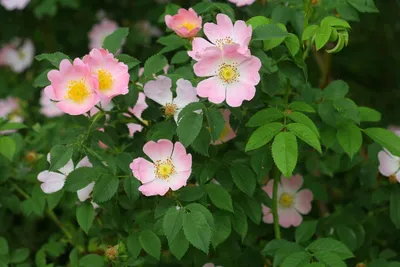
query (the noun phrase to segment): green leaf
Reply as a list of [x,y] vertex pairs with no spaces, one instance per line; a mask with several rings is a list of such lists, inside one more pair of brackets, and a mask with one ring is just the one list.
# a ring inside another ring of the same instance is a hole
[[202,205],[198,203],[193,203],[186,206],[185,207],[187,210],[192,211],[196,211],[202,213],[205,218],[210,229],[213,230],[215,225],[214,223],[214,219],[212,214],[207,208]]
[[184,63],[189,60],[189,57],[187,51],[180,51],[178,52],[173,56],[171,60],[171,64],[180,64]]
[[347,98],[343,98],[345,99],[341,99],[335,100],[333,104],[336,109],[342,116],[351,120],[357,123],[361,122],[360,121],[360,116],[357,105],[351,100]]
[[198,135],[191,145],[194,150],[199,153],[205,156],[209,156],[209,152],[208,151],[211,140],[211,137],[210,132],[207,128],[203,127],[202,127],[199,134]]
[[276,108],[272,107],[272,108],[263,109],[252,116],[246,124],[247,127],[256,127],[264,125],[282,118],[284,117],[284,115],[282,111]]
[[217,207],[221,209],[233,212],[232,200],[230,195],[225,189],[225,188],[220,185],[214,184],[215,183],[210,183],[205,185],[205,190],[210,198],[213,204]]
[[[172,35],[164,36],[160,37],[157,41],[157,43],[159,43],[165,46],[175,46],[178,48],[187,44],[187,41],[184,39],[180,37],[175,34],[170,34]],[[187,55],[187,52],[186,51],[182,51],[180,52],[185,52]]]
[[327,251],[319,251],[315,253],[312,255],[320,261],[320,262],[324,263],[326,267],[345,267],[347,266],[343,260],[337,254]]
[[381,119],[381,113],[371,108],[365,107],[358,107],[358,109],[360,116],[360,121],[363,122],[379,122]]
[[318,222],[319,221],[303,221],[303,223],[295,229],[295,239],[297,243],[304,243],[308,241],[314,234],[315,233]]
[[349,123],[339,128],[336,136],[339,143],[343,149],[349,156],[352,159],[356,153],[360,150],[362,143],[362,135],[360,130],[355,124]]
[[271,149],[268,147],[263,147],[253,152],[251,156],[251,166],[256,175],[258,181],[260,181],[265,177],[266,177],[272,168],[273,162],[271,153]]
[[81,189],[85,187],[97,178],[97,174],[94,168],[90,167],[80,167],[71,172],[67,177],[65,184],[65,189],[68,191],[72,192],[76,192]]
[[302,124],[306,126],[318,137],[320,137],[320,134],[317,127],[314,123],[308,116],[303,114],[304,113],[297,112],[293,112],[288,115],[288,116],[290,119],[298,123]]
[[168,63],[168,62],[164,55],[158,54],[151,56],[145,63],[144,68],[144,75],[147,77],[152,77],[152,75],[157,73],[163,70],[163,69]]
[[246,23],[248,26],[251,25],[253,31],[258,27],[262,25],[270,24],[272,20],[264,16],[255,16],[246,21]]
[[4,137],[0,137],[0,154],[1,154],[9,160],[12,161],[14,157],[16,150],[16,146],[15,142],[11,137],[5,136]]
[[99,203],[101,203],[110,200],[116,193],[118,189],[119,182],[118,178],[115,177],[110,175],[104,175],[97,181],[94,187],[93,194],[93,198],[94,202]]
[[9,249],[7,240],[4,238],[0,236],[0,255],[7,255],[9,253]]
[[351,250],[354,251],[358,246],[357,236],[354,230],[344,225],[338,225],[336,228],[337,235],[338,235],[340,240]]
[[35,59],[39,61],[46,60],[50,62],[54,67],[59,68],[60,62],[65,59],[71,60],[68,56],[60,52],[56,52],[51,54],[45,53],[35,56]]
[[92,204],[87,202],[85,202],[78,206],[78,207],[76,211],[76,215],[77,221],[80,226],[85,233],[88,234],[88,232],[93,222],[95,213],[94,208]]
[[[282,32],[287,34],[287,36],[280,38],[275,38],[268,40],[268,39],[263,42],[264,43],[263,47],[265,51],[270,50],[280,45],[285,39],[285,38],[290,35],[287,32],[286,26],[284,24],[279,23],[275,24],[265,25],[266,26],[276,26],[276,28],[281,30]],[[278,36],[280,35],[275,35]]]
[[169,243],[169,248],[173,255],[179,260],[185,255],[189,247],[189,243],[184,234],[183,230],[180,230],[173,240],[170,242]]
[[391,192],[390,199],[390,217],[397,229],[400,229],[400,191],[397,187],[397,189]]
[[322,263],[318,262],[313,262],[315,263],[310,263],[303,266],[304,267],[326,267],[326,265]]
[[246,213],[244,211],[241,206],[236,203],[234,203],[233,206],[234,208],[234,212],[232,220],[232,225],[234,230],[241,236],[242,240],[245,238],[248,230],[248,225]]
[[202,186],[188,186],[179,190],[179,200],[184,201],[191,202],[195,201],[199,199],[205,195],[205,192]]
[[50,154],[50,170],[58,170],[66,165],[71,158],[73,153],[73,148],[68,148],[64,146],[60,145],[56,145],[51,149]]
[[280,266],[283,267],[302,267],[311,260],[311,256],[309,253],[305,252],[301,251],[303,252],[297,252],[292,254],[285,258],[283,262]]
[[345,97],[349,91],[349,87],[348,84],[341,80],[336,80],[332,82],[323,90],[323,94],[322,94],[324,99],[328,99],[335,100],[345,98]]
[[310,105],[304,102],[300,101],[295,101],[291,103],[290,103],[288,107],[290,110],[295,111],[299,111],[303,112],[314,113],[316,112],[314,108]]
[[230,171],[234,182],[238,188],[249,196],[252,196],[255,190],[257,181],[256,180],[254,173],[252,171],[248,166],[240,164],[236,164],[231,166]]
[[348,29],[352,27],[345,21],[345,20],[337,18],[338,17],[328,16],[321,21],[321,25],[326,25],[332,27],[348,28]]
[[276,136],[272,145],[272,155],[275,163],[279,169],[285,177],[290,177],[296,166],[297,162],[298,155],[298,151],[296,137],[293,133],[289,132],[281,132]]
[[351,5],[359,11],[363,13],[365,12],[368,13],[372,13],[379,12],[379,11],[375,5],[373,0],[348,0],[349,4]]
[[331,238],[321,238],[316,240],[309,245],[307,249],[314,253],[321,252],[331,252],[339,256],[339,258],[343,260],[354,257],[353,253],[342,243],[341,242]]
[[204,104],[200,102],[194,102],[185,106],[179,113],[178,118],[178,122],[185,116],[198,110],[201,111],[201,110],[205,110],[206,108]]
[[50,85],[50,82],[47,77],[48,72],[52,69],[47,69],[42,72],[42,73],[37,76],[33,82],[33,86],[37,88],[39,87],[43,88],[49,85]]
[[253,36],[252,40],[254,41],[261,40],[269,40],[276,39],[285,38],[289,36],[289,33],[281,28],[275,24],[265,24],[267,25],[262,25],[256,28],[253,32]]
[[163,230],[169,242],[172,242],[176,236],[182,228],[183,224],[182,225],[183,215],[184,211],[180,210],[178,210],[174,207],[171,207],[165,214],[163,218]]
[[140,61],[135,58],[132,57],[126,54],[120,54],[116,56],[116,57],[119,61],[127,65],[129,70],[140,64]]
[[128,35],[129,33],[129,28],[119,28],[116,30],[111,34],[106,37],[103,42],[103,48],[108,50],[109,52],[114,54],[121,48],[122,44]]
[[262,207],[260,204],[255,198],[245,195],[241,197],[241,199],[240,204],[247,215],[255,224],[259,225],[261,221],[262,211]]
[[332,28],[328,26],[324,25],[320,25],[322,26],[318,28],[315,33],[315,39],[316,49],[317,51],[324,47],[327,42],[328,42],[332,32]]
[[184,233],[188,241],[195,247],[203,251],[208,254],[211,237],[211,230],[204,215],[200,212],[196,211],[192,211],[189,213],[185,213],[183,217],[183,227]]
[[250,137],[245,149],[246,152],[252,150],[262,147],[273,139],[275,135],[277,135],[284,127],[285,126],[281,123],[274,122],[272,123],[266,124],[256,129]]
[[127,177],[129,178],[125,178],[124,183],[124,189],[130,201],[132,202],[136,201],[139,197],[140,196],[140,192],[138,189],[141,184],[140,183],[136,178],[132,177]]
[[[0,131],[9,130],[17,130],[27,128],[27,126],[25,124],[21,123],[8,122],[0,126]],[[0,123],[1,125],[1,121]]]
[[207,110],[206,111],[206,115],[211,132],[212,137],[214,141],[218,140],[220,137],[224,129],[226,123],[222,114],[220,110],[216,109],[209,109]]
[[192,112],[186,115],[181,119],[180,119],[177,130],[177,134],[181,143],[186,147],[192,143],[196,138],[200,132],[203,121],[203,115],[201,112],[200,114]]
[[29,253],[30,253],[29,249],[25,248],[19,248],[12,252],[11,256],[10,263],[20,263],[24,261],[29,257]]
[[138,234],[130,234],[126,240],[126,242],[127,248],[130,256],[136,259],[139,255],[141,251],[142,248],[140,243]]
[[216,212],[215,214],[214,212],[215,226],[215,230],[212,237],[211,242],[214,248],[215,248],[222,243],[230,236],[232,227],[231,224],[231,218],[229,215],[222,212]]
[[386,129],[378,128],[368,128],[363,131],[370,137],[370,138],[388,150],[392,154],[396,156],[400,157],[400,137],[398,136],[394,133],[393,132]]
[[302,41],[308,40],[308,39],[312,38],[315,34],[319,27],[318,25],[311,25],[307,27],[304,31],[302,35]]
[[96,254],[90,254],[86,255],[79,260],[79,266],[82,267],[92,267],[94,266],[99,267],[104,266],[104,257],[101,256]]
[[312,130],[306,126],[302,124],[298,123],[292,123],[287,125],[287,129],[292,132],[299,138],[314,148],[319,152],[322,153],[321,146],[318,138]]
[[293,57],[297,54],[300,49],[300,42],[298,38],[295,34],[289,33],[289,36],[285,38],[285,43],[290,53]]
[[176,131],[176,125],[174,122],[170,121],[162,121],[164,122],[157,123],[153,125],[152,126],[148,131],[146,139],[150,142],[150,140],[157,141],[161,139],[166,139],[171,140],[174,135]]
[[153,232],[149,230],[144,230],[144,231],[140,233],[139,240],[142,247],[148,254],[152,256],[158,260],[160,259],[161,249],[161,242],[158,236]]

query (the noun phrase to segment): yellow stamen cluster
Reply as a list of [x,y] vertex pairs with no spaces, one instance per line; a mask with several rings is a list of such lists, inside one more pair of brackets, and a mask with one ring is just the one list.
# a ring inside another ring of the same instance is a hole
[[177,105],[172,103],[167,103],[166,105],[165,103],[164,110],[164,114],[166,117],[170,117],[174,115],[176,113],[177,109]]
[[195,28],[197,27],[196,24],[186,21],[184,23],[180,25],[181,27],[186,28],[189,32]]
[[293,206],[294,202],[294,197],[291,195],[287,193],[283,193],[280,197],[279,202],[280,206],[284,207],[285,208],[289,208]]
[[73,80],[69,81],[67,87],[68,87],[67,98],[68,99],[72,100],[74,102],[79,104],[85,101],[88,96],[90,95],[90,93],[83,79],[79,79],[81,80]]
[[235,63],[231,64],[222,63],[219,67],[218,72],[220,79],[226,83],[230,84],[234,82],[237,82],[240,75],[237,68]]
[[167,158],[167,159],[163,161],[159,160],[155,163],[155,176],[160,179],[168,181],[171,175],[175,174],[175,167],[172,162],[171,158]]
[[107,70],[103,69],[99,69],[97,72],[99,84],[99,90],[102,91],[107,91],[111,89],[113,85],[113,77],[111,73]]
[[222,49],[223,45],[228,44],[235,44],[235,41],[234,43],[231,37],[224,37],[226,38],[216,40],[216,42],[215,43],[218,48]]

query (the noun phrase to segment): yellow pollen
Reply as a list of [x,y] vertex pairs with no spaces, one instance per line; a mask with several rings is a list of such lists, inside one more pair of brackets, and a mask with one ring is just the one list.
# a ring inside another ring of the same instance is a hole
[[226,83],[230,84],[236,81],[240,76],[240,75],[236,66],[236,64],[230,64],[222,63],[219,67],[218,76],[219,74],[220,79],[224,81]]
[[293,206],[294,202],[294,197],[291,195],[287,193],[283,193],[280,198],[279,200],[279,204],[283,207],[285,208],[289,208]]
[[177,108],[177,105],[172,103],[167,103],[164,107],[164,115],[167,117],[173,116],[176,112]]
[[222,49],[223,45],[228,44],[236,44],[232,39],[231,37],[224,37],[226,38],[218,39],[217,39],[215,43],[218,48]]
[[67,99],[69,99],[76,103],[81,103],[86,100],[86,99],[90,94],[85,83],[83,79],[79,79],[81,80],[73,80],[69,81],[67,86],[69,90],[67,93]]
[[19,57],[22,61],[25,57],[25,53],[20,50],[19,49],[18,54]]
[[99,84],[99,90],[102,91],[107,91],[111,89],[113,85],[113,78],[112,74],[108,71],[104,69],[99,69],[97,72]]
[[196,24],[190,23],[192,22],[185,21],[184,23],[180,25],[181,27],[186,28],[189,32],[195,28],[196,28]]
[[171,159],[169,158],[165,159],[167,160],[162,161],[160,160],[155,163],[155,176],[159,178],[159,179],[166,180],[168,181],[171,175],[173,175],[175,172],[175,167],[172,163]]

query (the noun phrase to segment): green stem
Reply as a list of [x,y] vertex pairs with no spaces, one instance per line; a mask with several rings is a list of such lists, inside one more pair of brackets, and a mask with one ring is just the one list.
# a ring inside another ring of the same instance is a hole
[[275,238],[279,240],[280,238],[281,240],[281,236],[279,224],[278,205],[278,186],[280,182],[280,180],[281,172],[278,170],[277,169],[274,177],[273,190],[273,200],[272,198],[273,204],[272,209],[274,226]]
[[148,125],[147,125],[134,114],[127,109],[126,111],[131,117],[135,122],[135,123],[139,124],[145,128],[148,128]]

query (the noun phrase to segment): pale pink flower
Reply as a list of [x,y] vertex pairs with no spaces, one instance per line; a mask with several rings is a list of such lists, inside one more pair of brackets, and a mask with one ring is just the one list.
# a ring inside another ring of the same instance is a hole
[[206,263],[208,264],[204,264],[203,267],[223,267],[221,265],[217,265],[217,266],[213,263]]
[[171,89],[172,85],[171,79],[165,76],[158,76],[155,80],[147,82],[144,87],[144,92],[146,96],[159,104],[163,106],[165,116],[174,116],[175,121],[178,122],[178,116],[181,110],[186,106],[191,103],[200,101],[199,100],[196,95],[196,88],[192,86],[191,82],[180,78],[177,82],[177,87],[176,91],[177,95],[174,99]]
[[[301,224],[302,220],[301,214],[308,214],[312,209],[311,203],[313,199],[313,193],[308,189],[303,189],[299,191],[303,184],[303,177],[298,174],[289,179],[282,176],[281,181],[278,186],[278,207],[279,223],[282,227],[287,228],[291,226],[297,227]],[[266,223],[273,224],[273,219],[272,210],[262,204],[263,220]],[[273,185],[274,181],[271,179],[263,189],[271,199],[273,196]]]
[[21,10],[23,9],[29,4],[30,0],[0,0],[0,3],[5,9],[9,10],[13,10],[17,9]]
[[190,38],[195,36],[200,30],[202,26],[202,18],[191,8],[188,10],[182,8],[178,10],[178,14],[174,15],[175,16],[167,15],[165,17],[165,22],[168,28],[172,29],[178,36],[186,38]]
[[41,93],[40,101],[41,109],[40,107],[40,112],[47,117],[52,118],[50,117],[55,117],[60,116],[64,114],[61,110],[57,108],[56,103],[52,101],[51,100],[45,93],[43,90]]
[[236,133],[235,132],[232,128],[230,124],[230,118],[231,112],[227,109],[223,109],[225,110],[220,110],[223,115],[225,122],[224,128],[219,138],[214,142],[211,143],[214,145],[218,145],[226,142],[236,137]]
[[14,45],[10,44],[6,44],[5,46],[0,49],[0,66],[6,66],[8,65],[7,58],[7,54],[8,54],[10,50],[14,49]]
[[[48,171],[50,170],[43,171],[39,173],[37,179],[42,182],[41,187],[44,193],[50,194],[61,190],[64,186],[67,176],[74,170],[81,167],[92,167],[92,165],[87,157],[85,157],[74,167],[74,162],[70,159],[67,164],[58,170],[58,172]],[[47,156],[48,161],[50,164],[50,152]]]
[[114,21],[104,18],[101,22],[93,26],[92,30],[89,33],[89,38],[90,42],[89,45],[89,49],[100,48],[102,48],[103,42],[106,37],[111,34],[116,30],[118,29],[118,24]]
[[204,28],[204,32],[210,42],[203,38],[194,38],[192,45],[192,51],[188,52],[189,56],[198,61],[202,58],[204,54],[206,49],[210,47],[217,47],[221,50],[225,44],[239,44],[238,52],[247,56],[250,56],[250,51],[248,48],[252,35],[252,26],[247,26],[245,22],[241,20],[236,21],[234,25],[231,20],[227,15],[223,14],[218,14],[216,18],[217,20],[217,24],[211,23],[205,23]]
[[256,90],[255,86],[259,83],[260,79],[259,70],[261,67],[261,61],[256,57],[252,56],[248,57],[238,52],[239,44],[233,45],[224,45],[222,49],[214,47],[207,48],[204,52],[202,59],[194,65],[194,71],[197,76],[209,78],[200,82],[197,87],[197,94],[201,97],[206,97],[212,103],[220,104],[225,100],[228,105],[232,107],[237,107],[241,106],[244,100],[251,100],[255,95]]
[[92,74],[87,64],[78,58],[76,58],[73,63],[66,59],[62,60],[60,64],[60,70],[51,70],[47,75],[48,79],[52,83],[44,89],[47,96],[52,100],[57,101],[56,106],[65,113],[72,115],[78,115],[86,113],[98,103],[99,98],[96,92],[99,87],[97,77]]
[[35,54],[35,50],[34,45],[32,41],[28,39],[23,42],[18,38],[17,38],[12,41],[10,45],[7,45],[1,53],[0,57],[0,61],[2,65],[6,65],[10,67],[12,71],[18,73],[22,72],[32,65]]
[[256,0],[227,0],[230,2],[235,4],[237,4],[235,5],[239,7],[253,4]]
[[110,53],[104,49],[98,49],[94,48],[89,54],[83,57],[83,62],[88,65],[91,72],[97,77],[99,85],[97,91],[100,98],[105,99],[112,98],[118,95],[126,95],[129,91],[128,87],[129,81],[128,67],[125,63],[120,62]]
[[[85,187],[77,191],[77,195],[80,202],[85,202],[86,200],[91,198],[91,195],[93,191],[95,184],[95,182],[91,182]],[[94,209],[96,209],[100,206],[98,204],[92,201],[91,202],[91,203]]]
[[[23,118],[20,114],[20,109],[19,100],[13,97],[9,97],[5,99],[0,99],[0,118],[7,120],[12,123],[22,123],[24,119]],[[3,135],[13,133],[17,131],[15,130],[3,130],[5,131],[0,131],[0,135]]]
[[[378,153],[379,167],[379,172],[383,175],[387,177],[391,177],[396,178],[396,179],[400,184],[400,157],[392,155],[388,150],[384,149]],[[400,131],[399,127],[391,126],[388,128],[395,133],[400,136]]]
[[155,37],[160,37],[163,33],[158,27],[154,26],[147,20],[140,20],[142,21],[138,21],[135,26],[139,31],[143,33],[144,36]]
[[388,128],[389,130],[393,132],[399,136],[400,136],[400,126],[396,126],[390,125]]
[[143,195],[148,196],[159,195],[163,196],[167,193],[169,189],[175,191],[186,185],[191,173],[192,162],[192,158],[191,154],[187,154],[184,146],[179,141],[174,144],[170,141],[165,139],[161,139],[158,142],[150,141],[145,144],[142,151],[151,159],[151,162],[141,157],[136,159],[130,164],[133,174],[142,184],[139,188]]
[[[143,121],[141,117],[141,116],[143,112],[148,106],[145,100],[146,98],[144,93],[140,92],[138,96],[138,100],[133,108],[128,108],[129,112],[133,114],[139,119]],[[144,127],[139,124],[133,123],[128,123],[127,125],[129,132],[129,134],[132,138],[136,132],[141,132],[143,128]],[[131,117],[131,115],[127,113],[124,116]]]

